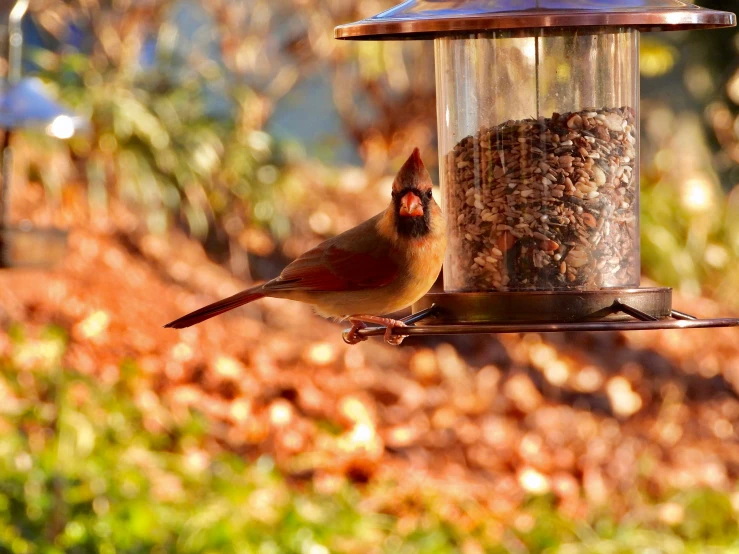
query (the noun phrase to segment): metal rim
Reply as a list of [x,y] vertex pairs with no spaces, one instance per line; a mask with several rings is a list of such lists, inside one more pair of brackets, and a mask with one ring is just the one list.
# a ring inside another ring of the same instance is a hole
[[545,291],[432,293],[426,295],[413,306],[414,313],[435,307],[431,321],[435,324],[498,324],[571,323],[587,321],[622,321],[637,317],[654,320],[668,318],[672,313],[672,289],[656,287],[646,288],[604,289],[593,291]]
[[[630,315],[633,319],[629,321],[597,321],[538,323],[489,323],[467,324],[436,324],[432,322],[418,326],[414,324],[436,316],[437,306],[432,306],[402,319],[407,326],[402,328],[393,328],[390,334],[405,336],[426,336],[468,334],[488,334],[534,332],[539,333],[581,331],[626,331],[684,329],[730,327],[739,326],[739,318],[729,318],[699,319],[689,314],[673,310],[667,318],[657,319],[627,304],[619,303],[618,309]],[[363,338],[383,335],[387,332],[385,327],[368,327],[358,331],[357,335]],[[344,341],[353,344],[349,339],[349,330],[343,332]]]
[[[533,332],[538,333],[580,331],[620,331],[706,328],[739,326],[739,319],[731,318],[716,318],[714,319],[667,319],[655,321],[579,322],[573,323],[519,324],[451,324],[437,325],[429,324],[392,329],[392,335],[424,336],[464,334],[488,334]],[[381,336],[386,332],[384,327],[374,327],[361,330],[357,333],[362,337]]]
[[549,11],[536,11],[529,13],[512,12],[464,17],[442,17],[435,19],[381,19],[377,16],[357,22],[336,26],[334,34],[336,39],[359,40],[363,39],[374,40],[423,39],[464,33],[516,29],[591,27],[626,27],[649,31],[659,31],[718,28],[736,26],[736,18],[733,13],[706,9],[676,10],[661,9],[611,13],[580,10],[569,10],[565,13],[553,13]]

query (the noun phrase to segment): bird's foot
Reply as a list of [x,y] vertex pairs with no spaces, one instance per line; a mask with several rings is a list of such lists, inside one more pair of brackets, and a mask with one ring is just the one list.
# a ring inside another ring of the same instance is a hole
[[366,328],[366,324],[362,321],[357,319],[350,319],[352,326],[349,330],[344,332],[342,335],[344,342],[351,345],[358,344],[359,342],[366,341],[367,337],[363,337],[358,334],[359,330]]
[[408,327],[404,322],[397,320],[389,320],[393,323],[388,324],[385,331],[384,338],[385,342],[391,345],[399,346],[403,341],[407,335],[396,335],[392,333],[394,328]]
[[366,328],[365,323],[369,323],[378,324],[386,327],[384,335],[384,341],[391,345],[400,345],[407,335],[397,335],[393,334],[393,328],[408,327],[404,322],[390,318],[365,315],[358,315],[348,318],[352,324],[352,328],[343,334],[343,340],[349,344],[355,344],[367,339],[357,334],[360,329]]

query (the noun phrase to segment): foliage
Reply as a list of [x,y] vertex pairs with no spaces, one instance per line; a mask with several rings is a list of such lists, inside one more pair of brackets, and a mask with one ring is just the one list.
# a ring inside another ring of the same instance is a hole
[[[90,357],[94,377],[65,365],[65,332],[51,327],[37,337],[15,327],[8,349],[0,337],[0,405],[0,552],[233,552],[323,554],[329,552],[445,553],[516,552],[609,553],[632,552],[739,552],[736,495],[704,490],[677,491],[666,498],[654,499],[636,485],[622,485],[617,492],[637,496],[627,516],[617,519],[607,511],[581,514],[551,493],[529,498],[515,513],[497,513],[469,498],[447,497],[433,486],[415,495],[399,492],[399,471],[379,472],[365,485],[350,484],[341,470],[327,480],[286,477],[267,454],[273,437],[266,435],[260,447],[238,447],[224,439],[219,424],[196,410],[165,409],[156,396],[167,388],[161,372],[144,386],[140,362],[119,360],[123,342],[154,325],[140,317],[133,323],[121,323],[136,304],[159,317],[147,292],[163,290],[140,282],[139,268],[107,244],[87,239],[83,251],[106,250],[105,260],[128,260],[109,270],[125,277],[105,284],[117,301],[90,315],[85,310],[106,296],[75,272],[67,276],[69,288],[51,283],[64,306],[37,299],[24,303],[25,314],[61,314],[65,322],[103,314],[106,343],[90,334],[78,340],[77,351],[104,350],[107,357]],[[308,178],[296,183],[291,163],[301,148],[278,143],[264,131],[276,102],[300,79],[330,67],[338,114],[364,157],[369,178],[387,173],[388,160],[412,142],[433,143],[433,78],[430,51],[423,44],[369,43],[337,47],[330,37],[332,25],[380,11],[377,5],[327,1],[309,9],[299,0],[254,0],[247,11],[240,2],[192,2],[216,13],[223,64],[205,56],[179,57],[163,15],[170,2],[152,3],[112,2],[47,0],[36,14],[51,25],[70,18],[90,26],[93,46],[32,53],[44,79],[91,122],[91,132],[70,142],[66,156],[93,197],[119,194],[140,208],[154,231],[181,219],[200,238],[223,229],[231,241],[253,222],[269,225],[276,236],[298,235],[288,198],[314,197],[326,218],[347,217],[346,201],[316,197]],[[427,367],[446,375],[441,385],[427,372],[428,390],[409,378],[403,383],[409,399],[448,396],[448,405],[424,404],[392,428],[386,420],[381,431],[407,431],[427,423],[419,442],[472,427],[464,410],[449,409],[478,395],[494,405],[488,421],[516,429],[491,458],[505,460],[505,478],[516,482],[522,460],[512,449],[535,443],[542,429],[533,424],[541,404],[578,404],[577,418],[623,401],[628,415],[644,404],[667,413],[666,394],[680,386],[688,392],[674,403],[687,407],[693,391],[705,391],[696,376],[662,381],[667,373],[683,374],[692,363],[698,370],[716,371],[733,384],[730,358],[709,358],[705,367],[687,355],[681,365],[665,366],[666,350],[643,342],[644,356],[626,363],[614,353],[629,354],[629,346],[586,343],[571,360],[562,346],[534,345],[530,335],[507,345],[521,360],[512,372],[454,364],[466,354],[445,343],[411,357],[384,353],[371,363]],[[690,178],[660,162],[670,144],[652,144],[659,162],[644,171],[642,241],[646,274],[661,283],[730,297],[739,279],[739,206],[704,168]],[[711,418],[692,406],[684,413],[702,423],[670,455],[695,447],[695,435],[714,433],[717,442],[733,433],[731,410],[719,413],[705,397],[698,396]],[[279,389],[280,376],[298,387],[307,370],[300,365],[287,375],[285,358],[262,351],[254,363],[279,376],[254,386],[254,396]],[[654,77],[681,69],[679,44],[650,39],[643,50]],[[719,92],[724,62],[708,48],[690,62],[686,76],[711,58],[711,88],[699,99],[706,104]],[[335,357],[342,373],[359,362],[323,343],[293,358]],[[309,387],[321,405],[338,404],[337,373],[325,372],[330,386]],[[708,111],[732,132],[721,144],[734,153],[734,106]],[[370,403],[385,414],[408,414],[395,389],[379,391],[393,401]],[[470,455],[478,441],[463,444],[422,449],[423,455],[442,461],[447,449]],[[259,340],[281,350],[300,350],[294,337],[279,339],[271,327]],[[613,355],[619,373],[612,375],[601,359],[583,361],[590,350]],[[41,179],[50,184],[57,170],[40,155],[35,162]],[[229,334],[248,345],[249,335],[231,321],[228,333],[211,326],[215,337]],[[619,425],[611,418],[577,443],[598,443],[602,429]],[[156,337],[160,357],[148,364],[167,366],[170,345]],[[90,304],[83,310],[70,282],[82,282]],[[320,435],[341,434],[334,421],[319,419]],[[502,393],[480,387],[485,375],[501,379]],[[465,474],[479,472],[495,484],[491,467],[470,465]],[[218,111],[204,100],[215,92],[226,101]],[[140,61],[157,29],[154,53],[147,64]],[[160,266],[182,270],[179,251]],[[632,434],[647,433],[646,419],[631,423]],[[247,416],[267,428],[269,411]],[[500,344],[485,340],[485,363]],[[584,505],[587,492],[575,486],[573,497]],[[668,413],[666,430],[683,429]],[[581,452],[565,444],[557,448],[579,457]],[[275,33],[277,21],[288,21],[283,33]],[[287,403],[308,420],[299,403]],[[451,424],[429,429],[428,420]],[[397,459],[414,451],[400,446]],[[126,311],[117,297],[132,299]],[[188,347],[202,355],[202,342]],[[575,464],[573,479],[585,479]],[[565,420],[544,417],[562,428]],[[203,405],[221,398],[204,395]],[[194,264],[185,273],[202,273]],[[710,153],[700,153],[708,166]]]
[[[677,288],[695,295],[706,293],[726,299],[730,305],[737,306],[735,296],[731,293],[739,279],[739,216],[737,202],[732,202],[718,189],[703,181],[688,181],[688,189],[682,191],[670,180],[654,182],[642,182],[642,250],[646,274],[656,282]],[[711,195],[710,204],[698,206],[695,195]]]
[[428,493],[416,498],[397,498],[393,482],[371,483],[363,491],[344,482],[329,491],[319,491],[315,485],[296,488],[278,474],[268,456],[251,463],[221,450],[209,437],[213,432],[197,412],[174,415],[151,409],[147,393],[138,387],[138,369],[130,363],[120,366],[120,379],[108,386],[64,367],[65,332],[52,326],[36,337],[26,337],[20,328],[12,329],[10,355],[0,361],[0,388],[4,397],[0,418],[0,552],[19,554],[38,552],[248,552],[263,553],[392,552],[396,553],[559,552],[643,552],[650,547],[668,553],[721,551],[729,552],[739,544],[739,532],[731,502],[724,494],[711,492],[679,493],[665,506],[684,515],[679,521],[654,517],[655,510],[644,505],[640,525],[626,520],[617,525],[604,514],[576,523],[559,514],[547,496],[530,502],[516,519],[505,523],[476,505]]
[[[71,141],[71,155],[81,169],[75,179],[87,184],[94,200],[115,194],[134,202],[148,217],[150,228],[161,232],[172,219],[184,218],[195,237],[226,233],[233,244],[240,230],[253,224],[267,226],[281,240],[292,230],[289,196],[296,196],[291,162],[301,159],[305,144],[281,144],[265,132],[278,102],[300,82],[316,78],[333,80],[336,117],[360,151],[365,151],[375,177],[386,172],[387,149],[396,157],[406,155],[408,140],[421,145],[429,141],[428,122],[433,120],[433,59],[421,45],[339,45],[331,37],[333,24],[361,17],[362,7],[326,1],[309,10],[294,0],[257,1],[247,10],[231,2],[165,2],[142,6],[126,0],[112,3],[47,0],[32,17],[57,40],[46,49],[32,53],[32,59],[46,81],[58,88],[64,100],[91,120],[92,133]],[[179,37],[171,19],[186,18],[209,20],[190,37]],[[42,181],[51,189],[55,176],[44,171],[40,160]],[[409,67],[423,68],[424,78],[409,79]],[[309,187],[310,177],[303,175],[301,187]],[[282,192],[292,186],[291,195]]]
[[[739,103],[739,96],[733,94],[738,74],[736,62],[737,36],[735,28],[708,32],[646,34],[641,49],[642,90],[644,100],[642,108],[642,256],[645,274],[658,283],[674,287],[694,295],[705,294],[724,299],[735,310],[739,305],[733,292],[739,279],[739,225],[737,200],[736,139],[736,107]],[[731,3],[723,0],[706,0],[698,3],[707,8],[733,11]],[[727,52],[726,56],[715,56],[716,51]]]
[[[68,49],[31,51],[30,56],[40,69],[40,76],[57,87],[60,97],[90,121],[90,131],[70,141],[71,156],[78,161],[80,178],[87,183],[90,190],[118,196],[141,208],[153,230],[162,232],[173,219],[184,219],[193,235],[203,238],[214,228],[223,229],[225,216],[233,216],[284,231],[287,227],[288,215],[269,208],[279,197],[284,164],[277,144],[260,129],[258,113],[261,108],[261,100],[253,89],[234,79],[225,66],[207,58],[183,59],[166,35],[172,30],[163,24],[157,41],[145,41],[146,35],[134,36],[133,29],[145,30],[148,20],[136,11],[97,7],[86,23],[95,39],[90,53]],[[148,61],[142,52],[143,42],[155,48]],[[230,230],[244,227],[231,224]]]
[[[36,340],[25,339],[16,330],[12,359],[3,361],[2,385],[10,401],[3,409],[0,467],[0,552],[143,552],[152,550],[186,552],[221,551],[258,552],[327,552],[324,545],[341,544],[342,551],[364,551],[358,547],[379,540],[388,524],[384,516],[360,513],[356,490],[345,488],[330,496],[313,493],[293,493],[275,471],[268,457],[248,465],[235,455],[213,454],[203,449],[205,426],[198,414],[188,414],[175,424],[166,415],[146,412],[146,395],[136,397],[136,369],[130,365],[122,368],[122,380],[108,390],[83,375],[61,368],[64,339],[59,330],[51,329]],[[449,536],[420,533],[418,541],[449,542]]]

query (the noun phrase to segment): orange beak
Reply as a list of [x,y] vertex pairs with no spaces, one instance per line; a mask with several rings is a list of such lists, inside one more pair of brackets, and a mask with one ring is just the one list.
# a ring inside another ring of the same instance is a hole
[[408,192],[401,198],[399,214],[402,216],[424,216],[423,206],[420,198],[414,192]]

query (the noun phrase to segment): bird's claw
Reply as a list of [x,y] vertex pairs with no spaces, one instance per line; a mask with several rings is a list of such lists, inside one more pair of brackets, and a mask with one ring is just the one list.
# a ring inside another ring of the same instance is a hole
[[352,327],[348,330],[343,332],[342,335],[344,342],[350,345],[354,345],[367,340],[367,338],[359,335],[358,332],[360,330],[366,328],[366,324],[363,322],[355,320],[352,320]]
[[385,342],[391,345],[398,346],[403,342],[407,335],[396,335],[392,334],[392,330],[395,328],[407,327],[407,325],[401,321],[397,320],[387,326],[385,331],[384,338]]
[[343,333],[342,337],[345,342],[352,345],[367,340],[367,337],[359,336],[359,331],[366,328],[365,320],[385,326],[384,338],[385,342],[391,345],[397,346],[401,344],[407,335],[397,335],[393,334],[393,328],[404,328],[408,326],[401,321],[388,318],[366,315],[348,319],[352,324],[351,328]]

